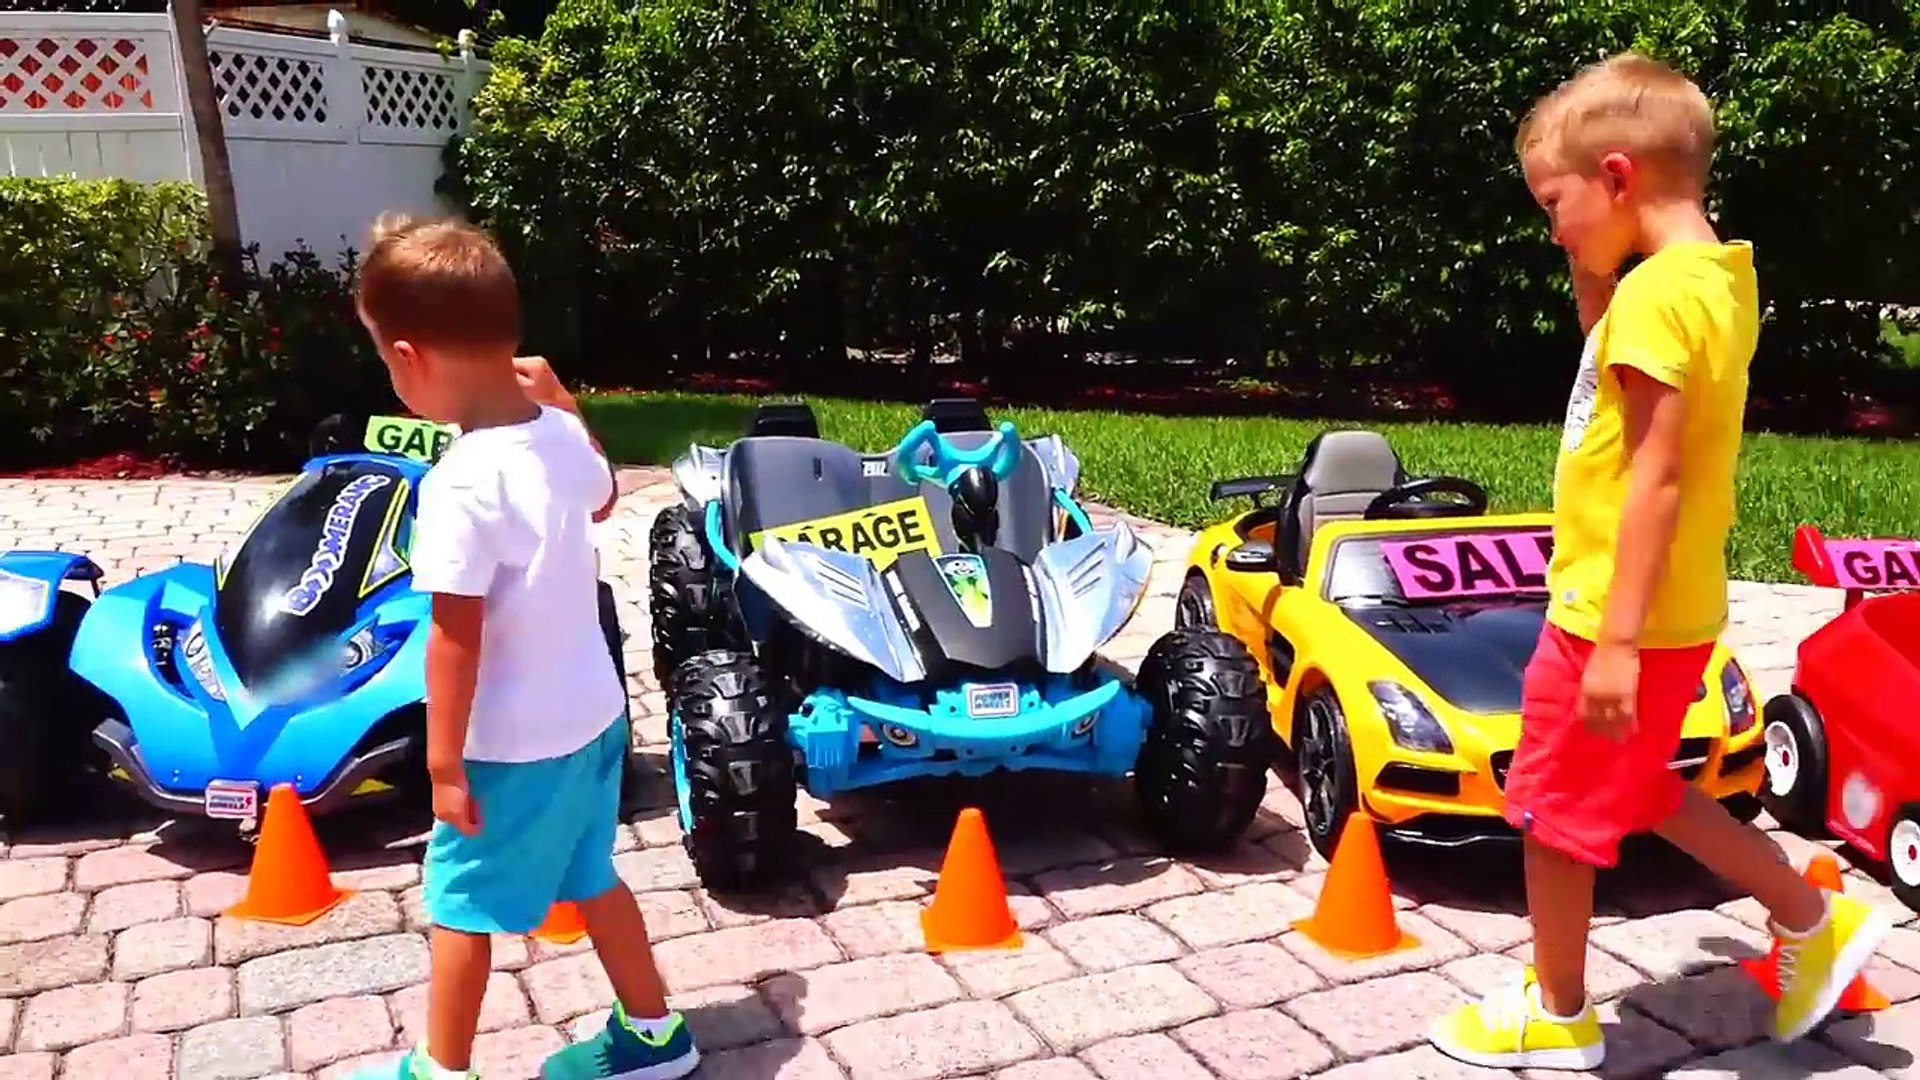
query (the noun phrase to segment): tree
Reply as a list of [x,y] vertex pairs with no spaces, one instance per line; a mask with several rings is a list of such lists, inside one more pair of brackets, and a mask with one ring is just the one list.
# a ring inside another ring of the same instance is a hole
[[241,280],[243,269],[242,243],[223,122],[208,57],[200,0],[172,0],[170,7],[179,48],[188,103],[194,119],[202,164],[214,250],[214,261],[223,282],[229,286]]

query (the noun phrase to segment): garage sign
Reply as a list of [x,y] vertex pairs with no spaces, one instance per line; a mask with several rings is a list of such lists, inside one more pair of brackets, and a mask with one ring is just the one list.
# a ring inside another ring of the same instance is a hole
[[1920,590],[1920,541],[1905,539],[1859,539],[1855,540],[1826,540],[1825,549],[1834,569],[1837,585],[1843,588],[1873,591]]
[[902,554],[911,551],[925,551],[932,555],[941,554],[930,511],[923,497],[914,496],[856,511],[777,526],[756,532],[749,537],[751,545],[758,548],[769,535],[788,542],[809,543],[832,550],[863,556],[883,570]]

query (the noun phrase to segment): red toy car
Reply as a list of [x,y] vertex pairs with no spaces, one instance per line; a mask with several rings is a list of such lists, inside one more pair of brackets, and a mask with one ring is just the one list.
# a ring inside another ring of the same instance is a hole
[[1794,566],[1814,584],[1846,589],[1844,612],[1801,642],[1792,691],[1768,701],[1763,712],[1766,779],[1760,790],[1762,802],[1780,823],[1812,837],[1827,831],[1888,868],[1892,890],[1906,906],[1920,911],[1920,541],[1900,539],[1826,539],[1812,526],[1800,526],[1794,536]]

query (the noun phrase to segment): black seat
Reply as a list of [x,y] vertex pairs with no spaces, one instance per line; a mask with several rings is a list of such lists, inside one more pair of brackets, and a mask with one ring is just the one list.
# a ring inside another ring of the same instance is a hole
[[726,458],[727,535],[735,551],[745,552],[747,538],[763,529],[849,512],[911,496],[914,489],[889,472],[869,477],[864,457],[846,446],[816,437],[792,435],[758,435],[735,442]]
[[820,434],[816,415],[806,402],[789,402],[763,402],[757,405],[749,425],[748,436],[791,436],[817,439]]
[[[883,472],[870,468],[879,458],[864,456],[841,444],[802,436],[764,435],[738,440],[727,453],[725,534],[731,548],[745,555],[749,537],[764,529],[850,512],[920,494],[924,497],[943,552],[961,551],[952,523],[952,497],[937,483],[907,484],[890,467]],[[1020,463],[998,490],[999,531],[993,545],[1031,562],[1052,537],[1055,503],[1042,466],[1035,453],[1023,447]],[[988,431],[964,430],[943,436],[962,449],[976,448],[992,436]]]
[[933,420],[936,430],[942,434],[964,431],[991,431],[992,424],[984,408],[976,398],[937,398],[931,400],[924,406],[921,414],[923,420]]
[[1284,494],[1278,508],[1278,534],[1275,545],[1277,565],[1284,580],[1296,583],[1302,576],[1317,528],[1328,521],[1360,519],[1373,499],[1407,480],[1400,461],[1386,439],[1376,432],[1361,430],[1322,432],[1307,445],[1297,477]]

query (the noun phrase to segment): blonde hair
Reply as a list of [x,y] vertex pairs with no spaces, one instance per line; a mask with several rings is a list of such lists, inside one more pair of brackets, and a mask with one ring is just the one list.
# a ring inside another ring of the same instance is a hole
[[386,341],[407,340],[423,347],[465,351],[514,350],[522,338],[517,283],[501,250],[484,231],[463,221],[448,218],[416,219],[400,214],[383,214],[373,227],[367,257],[359,272],[356,300],[363,314]]
[[1656,164],[1672,180],[1696,191],[1704,187],[1712,160],[1716,135],[1713,105],[1697,85],[1670,66],[1635,52],[1625,52],[1588,66],[1538,101],[1522,120],[1515,141],[1516,153],[1523,159],[1538,153],[1560,168],[1590,173],[1604,155],[1617,151]]

